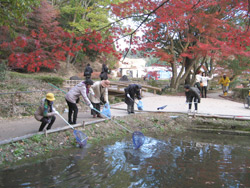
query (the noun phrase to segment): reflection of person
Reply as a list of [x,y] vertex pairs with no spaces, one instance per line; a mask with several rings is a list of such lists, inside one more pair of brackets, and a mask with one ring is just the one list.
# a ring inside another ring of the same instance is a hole
[[90,66],[90,64],[87,64],[87,66],[84,71],[84,75],[86,78],[86,80],[91,78],[91,74],[93,73],[93,70]]
[[127,105],[127,110],[128,114],[133,113],[134,113],[134,104],[135,96],[139,101],[141,98],[141,94],[140,96],[141,90],[141,86],[137,84],[131,84],[123,90],[125,90],[125,102]]
[[108,68],[105,63],[104,65],[103,63],[102,67],[102,71],[100,75],[101,80],[107,80],[108,78]]
[[[106,104],[104,103],[109,103],[108,98],[108,88],[110,85],[110,81],[106,80],[101,80],[103,81],[98,81],[94,83],[91,87],[93,89],[94,95],[91,94],[93,93],[89,93],[89,98],[92,103],[93,107],[99,111],[100,111],[100,107],[101,103]],[[98,117],[102,117],[99,113],[94,110],[91,110],[91,113],[95,119],[96,115]]]
[[224,96],[227,96],[229,86],[230,80],[226,75],[225,73],[222,78],[219,80],[219,84],[223,85],[222,86],[222,88]]
[[40,105],[36,111],[34,115],[36,120],[42,122],[40,127],[39,130],[39,131],[43,131],[44,128],[48,123],[47,130],[51,129],[52,126],[55,121],[56,117],[54,116],[58,113],[53,107],[53,101],[55,100],[54,95],[53,93],[47,93],[46,96],[46,98],[43,98]]
[[[86,104],[92,109],[93,109],[93,106],[87,96],[89,92],[92,92],[92,90],[90,90],[91,85],[93,85],[93,81],[89,79],[78,84],[69,90],[70,91],[66,94],[65,98],[68,105],[69,110],[68,115],[68,122],[71,124],[76,124],[78,109],[77,104],[76,104],[79,100],[80,95],[82,96]],[[72,113],[73,115],[73,122],[72,119]]]
[[186,101],[189,105],[188,110],[188,112],[191,112],[192,102],[193,100],[194,102],[195,110],[194,112],[196,113],[198,109],[198,103],[200,103],[200,93],[199,89],[194,87],[190,87],[189,85],[185,85],[184,87],[185,89]]
[[208,80],[211,80],[213,77],[214,76],[210,77],[206,76],[206,74],[207,73],[203,72],[201,77],[202,87],[201,88],[202,98],[206,98],[207,92]]

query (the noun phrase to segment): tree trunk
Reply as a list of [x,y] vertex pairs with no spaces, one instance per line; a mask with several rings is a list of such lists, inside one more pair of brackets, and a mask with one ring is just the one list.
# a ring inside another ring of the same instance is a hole
[[[192,64],[192,60],[190,58],[186,57],[185,60],[185,72],[189,70],[189,69],[192,70],[188,67],[193,66]],[[187,75],[185,80],[185,84],[189,84],[190,86],[191,82],[191,71],[189,71]]]

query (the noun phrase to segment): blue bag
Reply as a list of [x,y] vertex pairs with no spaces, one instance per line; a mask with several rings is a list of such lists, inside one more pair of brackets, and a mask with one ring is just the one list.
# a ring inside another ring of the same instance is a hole
[[137,104],[138,111],[139,110],[143,110],[143,105],[142,101],[139,101]]
[[102,110],[102,114],[110,118],[111,118],[111,116],[110,105],[107,103],[106,103],[103,108]]

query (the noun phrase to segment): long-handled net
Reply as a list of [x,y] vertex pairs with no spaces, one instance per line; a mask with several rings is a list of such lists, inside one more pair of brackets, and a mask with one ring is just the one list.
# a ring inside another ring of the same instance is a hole
[[145,141],[145,137],[143,133],[139,131],[134,131],[136,132],[133,132],[132,136],[133,144],[135,148],[135,149],[139,149],[144,143]]
[[75,137],[77,142],[80,146],[80,147],[84,147],[87,143],[87,139],[88,139],[87,135],[86,135],[82,132],[78,130],[77,130],[71,125],[58,113],[56,114],[65,122],[74,130],[73,133]]
[[[92,109],[101,114],[108,119],[112,121],[119,126],[132,134],[133,145],[135,149],[138,149],[144,144],[145,138],[144,134],[142,132],[138,131],[133,132],[122,125],[116,121],[111,119],[111,115],[110,117],[105,114],[94,108]],[[73,128],[60,114],[59,115],[70,127],[74,129],[74,133],[75,136],[77,141],[80,145],[81,146],[85,146],[87,142],[87,138],[88,138],[85,134],[80,131],[78,131]],[[50,85],[59,90],[65,93],[65,94],[67,93],[54,85],[50,83],[49,83]],[[85,104],[82,100],[80,100],[80,101]],[[77,131],[77,133],[75,133],[75,131]]]

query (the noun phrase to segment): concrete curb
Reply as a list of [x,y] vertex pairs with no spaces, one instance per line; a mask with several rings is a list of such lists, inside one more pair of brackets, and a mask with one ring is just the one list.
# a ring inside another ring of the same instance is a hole
[[[21,140],[29,138],[36,135],[40,135],[45,134],[45,135],[56,132],[64,131],[72,128],[68,126],[63,126],[65,127],[61,127],[47,131],[34,133],[25,135],[20,137],[17,137],[13,138],[0,141],[0,145],[7,144],[12,142],[16,142]],[[73,126],[71,127],[78,128],[76,127],[81,127],[81,126],[85,127],[85,125],[95,124],[96,123],[103,122],[107,119],[102,119],[93,121],[85,122],[82,124],[71,125]]]

